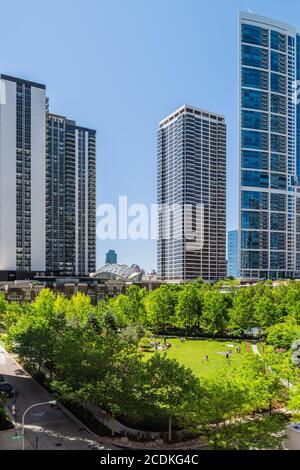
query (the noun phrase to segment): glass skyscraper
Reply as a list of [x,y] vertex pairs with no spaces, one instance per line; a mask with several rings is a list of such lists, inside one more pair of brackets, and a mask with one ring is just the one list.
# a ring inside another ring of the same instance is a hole
[[239,74],[240,78],[239,115],[240,134],[239,151],[240,159],[239,230],[239,266],[241,278],[248,279],[273,279],[300,277],[300,210],[298,184],[300,150],[297,136],[300,132],[299,107],[296,106],[294,92],[295,80],[300,77],[299,45],[300,41],[294,27],[271,19],[247,13],[240,13],[240,55]]
[[228,248],[227,269],[227,276],[229,277],[231,276],[237,278],[239,277],[238,262],[238,230],[233,230],[228,232]]

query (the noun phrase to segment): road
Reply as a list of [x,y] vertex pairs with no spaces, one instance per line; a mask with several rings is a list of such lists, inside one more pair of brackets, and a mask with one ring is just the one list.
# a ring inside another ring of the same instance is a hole
[[[32,408],[27,414],[25,420],[25,450],[86,450],[117,449],[117,447],[102,443],[101,439],[90,433],[62,411],[56,406],[45,405]],[[21,431],[22,416],[25,410],[33,404],[53,400],[53,397],[49,393],[27,374],[25,370],[16,362],[12,356],[3,349],[0,344],[0,372],[13,387],[17,391],[15,420],[19,435]],[[15,449],[21,448],[22,440],[15,440]],[[5,445],[2,440],[0,443],[0,450],[4,450],[12,445]],[[10,410],[13,403],[13,399],[10,399],[8,406]]]

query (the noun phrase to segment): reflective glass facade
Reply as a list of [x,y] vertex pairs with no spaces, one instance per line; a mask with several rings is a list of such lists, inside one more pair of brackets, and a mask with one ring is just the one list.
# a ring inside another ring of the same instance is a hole
[[300,41],[294,28],[279,22],[247,13],[240,13],[240,213],[239,236],[239,262],[240,276],[245,279],[254,279],[299,277],[300,253],[296,253],[300,247],[300,220],[297,228],[296,207],[300,207],[297,203],[297,174],[300,175],[300,166],[299,161],[300,145],[296,138],[300,131],[300,114],[294,102],[293,88],[296,78],[300,79],[300,55],[299,51]]
[[236,278],[239,277],[238,264],[238,230],[228,231],[228,251],[227,272],[227,276],[229,277],[231,276]]

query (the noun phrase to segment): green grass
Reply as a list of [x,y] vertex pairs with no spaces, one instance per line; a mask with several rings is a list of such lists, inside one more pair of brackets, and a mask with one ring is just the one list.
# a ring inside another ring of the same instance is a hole
[[[166,341],[171,342],[172,346],[166,353],[167,357],[176,359],[185,366],[191,369],[197,377],[209,377],[210,374],[229,368],[241,368],[248,354],[252,354],[250,342],[248,348],[246,348],[246,342],[237,343],[233,340],[187,340],[183,343],[181,343],[180,339],[170,339]],[[230,358],[230,366],[224,354],[218,354],[223,353],[230,348],[233,352]],[[239,345],[241,349],[241,353],[236,353],[235,349],[235,345]],[[204,360],[207,353],[209,361]],[[151,351],[145,355],[151,357]],[[234,345],[233,347],[229,347],[226,345]]]

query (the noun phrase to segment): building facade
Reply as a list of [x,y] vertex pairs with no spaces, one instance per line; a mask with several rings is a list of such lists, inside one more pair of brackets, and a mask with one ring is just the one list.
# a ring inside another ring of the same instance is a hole
[[45,138],[46,116],[46,91],[44,85],[1,74],[0,78],[1,84],[0,115],[0,271],[4,277],[15,277],[17,272],[22,276],[29,277],[35,273],[44,272],[46,267],[45,229],[45,171],[46,151]]
[[158,236],[157,253],[158,279],[170,282],[183,282],[199,278],[211,281],[226,278],[226,126],[224,117],[213,113],[189,106],[183,106],[161,122],[158,131],[157,197],[158,207]]
[[117,254],[114,250],[110,250],[106,253],[105,260],[105,264],[117,264]]
[[46,236],[46,272],[52,275],[63,276],[86,275],[95,271],[96,267],[96,131],[78,126],[75,121],[71,121],[65,117],[48,113],[47,118],[46,192]]
[[238,261],[238,230],[228,231],[228,246],[227,267],[227,276],[229,277],[233,277],[238,278],[239,276]]
[[242,279],[281,279],[299,277],[300,269],[300,207],[297,172],[299,176],[299,142],[296,138],[300,128],[299,111],[295,101],[294,85],[296,79],[300,77],[299,68],[299,37],[293,27],[277,21],[247,13],[240,13],[240,62],[239,66],[240,86],[240,117],[239,121],[240,133],[239,153],[240,157],[239,228],[239,268]]
[[10,281],[26,279],[32,279],[37,275],[49,274],[59,276],[86,275],[96,270],[96,131],[82,127],[64,117],[49,113],[45,85],[5,75],[0,75],[0,281]]

